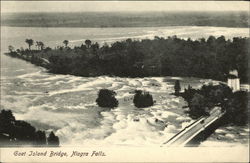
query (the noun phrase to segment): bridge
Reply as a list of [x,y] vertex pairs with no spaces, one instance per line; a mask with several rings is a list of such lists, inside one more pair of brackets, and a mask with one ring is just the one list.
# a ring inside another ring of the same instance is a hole
[[225,110],[223,113],[219,107],[217,107],[212,110],[211,111],[209,116],[205,117],[201,117],[194,122],[189,125],[182,130],[162,145],[163,146],[178,146],[180,147],[185,146],[194,138],[200,133],[206,129],[209,126],[222,117],[225,113]]

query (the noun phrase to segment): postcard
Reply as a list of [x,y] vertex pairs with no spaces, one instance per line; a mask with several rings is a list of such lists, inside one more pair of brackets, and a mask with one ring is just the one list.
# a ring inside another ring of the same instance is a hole
[[248,80],[249,38],[249,1],[243,1],[1,1],[1,77],[0,144],[0,162],[249,162],[249,84]]

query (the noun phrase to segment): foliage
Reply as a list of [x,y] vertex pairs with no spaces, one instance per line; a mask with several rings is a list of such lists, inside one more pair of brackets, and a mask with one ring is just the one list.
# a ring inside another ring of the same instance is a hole
[[211,85],[203,85],[200,91],[200,95],[201,93],[207,100],[212,102],[216,105],[219,105],[223,103],[225,99],[229,99],[232,95],[232,90],[226,85],[225,84],[213,85],[209,84]]
[[200,88],[202,89],[193,89],[193,88],[189,86],[188,89],[183,90],[185,91],[180,95],[189,103],[190,103],[195,94],[199,94],[203,96],[208,100],[206,101],[212,101],[214,105],[219,105],[226,99],[230,98],[231,94],[232,96],[232,91],[228,86],[224,84],[220,84],[216,85],[208,84],[209,85],[204,85]]
[[8,49],[11,54],[14,50],[14,47],[11,45],[10,46],[9,44]]
[[44,43],[40,41],[36,41],[36,45],[38,49],[39,50],[43,50],[45,45],[44,44]]
[[[36,131],[36,129],[28,123],[24,121],[16,120],[11,111],[9,110],[1,110],[0,115],[0,146],[10,146],[27,145],[42,146],[46,146],[51,144],[47,144],[47,140],[45,132],[40,130]],[[59,146],[59,138],[56,145],[55,143],[55,146]]]
[[225,111],[226,109],[226,120],[230,123],[232,123],[236,125],[244,125],[248,124],[249,120],[248,118],[249,114],[248,103],[248,95],[250,94],[244,91],[240,91],[233,93],[233,95],[227,101],[223,103],[222,107]]
[[193,89],[189,84],[188,89],[185,89],[183,93],[181,95],[188,103],[189,104],[190,104],[192,99],[194,95],[195,94],[199,92],[199,90]]
[[65,43],[65,47],[67,47],[69,42],[68,40],[64,40],[63,43],[64,45]]
[[210,110],[216,106],[221,106],[225,101],[226,100],[232,96],[232,91],[227,85],[223,84],[215,85],[210,84],[208,85],[203,85],[200,90],[199,88],[198,90],[194,89],[189,86],[187,90],[186,88],[183,93],[181,95],[187,102],[188,103],[189,111],[188,111],[192,118],[199,118],[200,116],[204,116],[208,115],[209,111]]
[[[41,145],[39,146],[43,145],[46,145],[46,138],[47,140],[46,136],[45,131],[38,130],[36,133],[37,137],[36,135],[36,145]],[[59,145],[60,144],[56,145],[59,146]]]
[[221,107],[223,111],[226,111],[225,119],[226,123],[231,123],[237,125],[243,125],[247,124],[249,112],[248,111],[248,93],[243,91],[234,92],[233,94],[232,90],[226,85],[224,84],[220,84],[218,85],[204,85],[199,89],[197,90],[190,87],[184,91],[185,92],[180,95],[187,101],[189,107],[189,111],[188,112],[192,118],[196,119],[197,118],[208,115],[209,111],[210,110],[216,106],[217,106]]
[[179,95],[181,89],[180,82],[181,81],[177,80],[176,79],[174,87],[175,91],[175,95]]
[[85,45],[86,43],[87,48],[90,48],[91,44],[91,40],[87,40],[89,39],[85,40]]
[[199,116],[209,115],[208,108],[207,110],[206,104],[206,100],[204,96],[197,93],[195,93],[189,105],[189,110],[190,108],[189,112],[192,118],[196,118],[194,119],[201,117]]
[[214,36],[210,36],[207,40],[203,38],[196,40],[186,39],[188,40],[181,39],[174,36],[166,38],[156,37],[152,40],[146,39],[140,41],[128,39],[124,41],[115,42],[111,45],[105,44],[100,47],[98,43],[93,43],[89,40],[86,40],[86,45],[77,46],[73,48],[64,48],[59,46],[54,49],[46,50],[24,50],[17,49],[15,52],[7,53],[8,55],[30,61],[33,54],[35,58],[43,58],[51,62],[48,64],[41,63],[38,59],[34,64],[48,68],[50,72],[54,73],[75,75],[88,77],[93,76],[107,75],[111,76],[128,77],[162,76],[174,76],[207,78],[217,80],[226,81],[229,70],[234,69],[238,70],[241,82],[248,82],[247,71],[247,66],[248,46],[250,42],[249,38],[236,37],[231,40],[226,40],[224,36],[216,38]]
[[135,93],[133,101],[134,105],[138,108],[143,108],[151,106],[153,106],[154,103],[152,95],[147,92],[139,90],[136,90]]
[[113,108],[118,106],[118,101],[115,97],[116,93],[114,91],[106,89],[101,89],[100,91],[99,89],[98,98],[97,97],[96,101],[98,105],[98,106],[102,107]]
[[59,139],[57,135],[56,137],[53,131],[49,134],[48,141],[48,145],[51,146],[59,146]]
[[28,45],[30,51],[31,49],[31,47],[34,43],[33,39],[27,39],[25,41]]

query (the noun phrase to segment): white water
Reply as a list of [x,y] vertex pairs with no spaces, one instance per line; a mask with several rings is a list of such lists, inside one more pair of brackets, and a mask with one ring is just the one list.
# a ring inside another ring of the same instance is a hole
[[[195,27],[139,28],[34,28],[7,27],[2,27],[1,30],[1,109],[11,109],[14,113],[17,119],[28,121],[37,128],[42,129],[47,131],[54,130],[60,138],[61,145],[66,146],[122,146],[159,146],[169,138],[193,121],[185,113],[182,108],[185,104],[184,100],[169,94],[173,92],[173,83],[174,77],[168,77],[168,82],[162,80],[164,78],[114,78],[102,76],[94,78],[78,77],[67,75],[56,75],[47,73],[43,68],[36,67],[24,61],[7,57],[2,55],[7,49],[8,45],[12,45],[17,48],[26,46],[24,42],[26,38],[42,41],[47,45],[51,47],[62,44],[62,40],[69,39],[71,46],[80,45],[85,39],[89,39],[100,42],[110,42],[130,37],[138,39],[145,38],[152,38],[156,35],[165,37],[175,35],[184,38],[190,37],[194,39],[211,35],[219,36],[224,34],[226,38],[231,38],[234,36],[248,37],[248,29],[242,28]],[[96,105],[95,101],[99,89],[106,88],[115,90],[120,104],[118,108],[105,112],[100,112],[101,108]],[[150,91],[157,103],[152,107],[141,109],[137,109],[133,106],[131,98],[134,96],[128,92],[137,89],[141,89]],[[184,87],[190,84],[194,86],[199,86],[205,81],[196,79],[184,79],[180,78]],[[226,136],[226,141],[234,140],[235,133]],[[213,136],[210,144],[218,142]],[[244,129],[241,133],[243,138],[246,132]],[[156,119],[161,120],[156,123]],[[237,143],[241,143],[241,138]]]

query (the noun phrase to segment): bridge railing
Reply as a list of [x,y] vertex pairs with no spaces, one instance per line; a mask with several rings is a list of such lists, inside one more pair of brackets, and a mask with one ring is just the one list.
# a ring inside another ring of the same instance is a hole
[[167,141],[164,143],[163,142],[164,145],[169,143],[175,139],[177,139],[180,135],[185,133],[186,132],[190,129],[191,129],[192,126],[198,122],[204,119],[204,117],[201,117],[199,118],[195,121],[190,124],[180,131],[175,135]]
[[[162,144],[165,145],[170,145],[180,137],[193,128],[193,127],[202,122],[203,124],[205,119],[206,120],[209,116],[207,117],[201,116],[203,117],[201,117],[187,126],[172,137],[167,141]],[[199,131],[194,134],[191,138],[195,137],[197,134],[203,130],[208,126],[221,117],[225,114],[225,111],[221,112],[221,110],[218,110],[218,107],[217,107],[212,110],[211,109],[210,116],[219,111],[220,111],[220,112],[214,119],[203,126]]]

